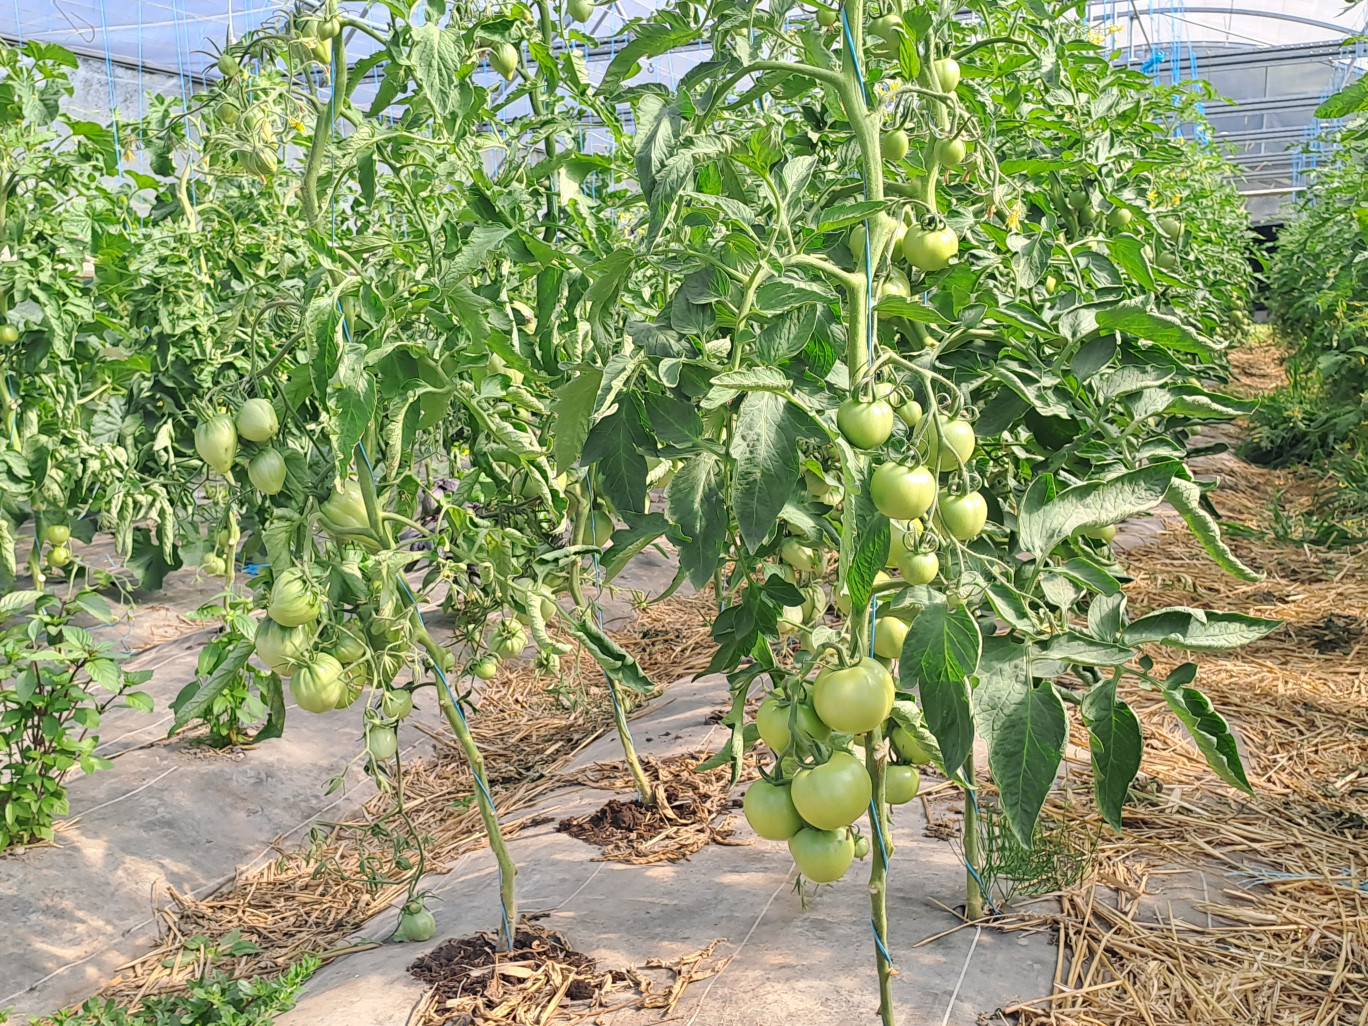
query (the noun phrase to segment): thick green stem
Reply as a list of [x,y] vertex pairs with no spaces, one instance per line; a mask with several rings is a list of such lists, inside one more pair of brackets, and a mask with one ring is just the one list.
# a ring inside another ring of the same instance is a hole
[[654,791],[638,757],[631,734],[621,694],[612,678],[605,675],[612,699],[614,722],[627,764],[643,806],[652,807],[656,804]]
[[980,884],[982,867],[981,860],[979,820],[975,789],[976,785],[974,757],[971,752],[964,765],[963,774],[968,786],[965,790],[963,822],[964,826],[962,843],[966,867],[966,918],[972,920],[982,919],[984,907],[984,895]]
[[894,1008],[891,986],[894,969],[886,954],[888,947],[887,885],[887,858],[892,849],[885,785],[885,772],[886,760],[881,751],[883,739],[882,728],[876,728],[866,736],[866,764],[873,786],[872,806],[870,810],[870,821],[874,834],[872,841],[872,863],[869,881],[872,921],[878,944],[876,948],[876,961],[880,991],[880,1005],[879,1012],[883,1026],[894,1026]]
[[371,530],[381,542],[383,548],[392,548],[392,538],[387,522],[380,514],[374,476],[361,446],[358,444],[353,457],[359,485]]

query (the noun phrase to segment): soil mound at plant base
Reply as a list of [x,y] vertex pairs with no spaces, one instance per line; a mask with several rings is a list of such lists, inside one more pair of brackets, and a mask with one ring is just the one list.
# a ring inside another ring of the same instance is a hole
[[[709,844],[745,844],[731,839],[730,810],[740,804],[730,798],[731,780],[726,767],[698,774],[694,769],[707,755],[679,755],[661,760],[643,759],[643,767],[653,783],[654,806],[648,807],[638,799],[611,799],[588,817],[561,819],[557,830],[602,848],[601,861],[618,861],[633,864],[647,864],[685,859]],[[595,787],[615,790],[634,787],[623,764],[595,764],[573,778]]]

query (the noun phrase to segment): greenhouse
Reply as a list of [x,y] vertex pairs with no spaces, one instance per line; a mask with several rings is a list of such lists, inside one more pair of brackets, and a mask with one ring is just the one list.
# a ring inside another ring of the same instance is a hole
[[0,1022],[41,1026],[916,1026],[1314,1026],[1368,1022],[1368,687],[1368,4],[1326,0],[413,0],[9,0],[0,14]]

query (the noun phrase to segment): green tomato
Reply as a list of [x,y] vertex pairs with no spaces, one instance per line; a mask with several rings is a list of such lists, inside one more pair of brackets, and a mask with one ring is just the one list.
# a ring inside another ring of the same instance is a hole
[[275,448],[266,448],[253,457],[248,466],[248,476],[253,486],[266,495],[275,495],[282,489],[288,471],[283,457]]
[[231,78],[237,75],[240,71],[240,67],[237,61],[232,55],[225,51],[219,55],[216,63],[221,74],[226,78]]
[[1080,532],[1083,536],[1100,542],[1104,544],[1110,544],[1114,539],[1117,533],[1117,529],[1115,525],[1105,525],[1101,527],[1084,530]]
[[834,730],[854,735],[865,733],[879,725],[891,711],[895,695],[894,682],[888,670],[875,659],[865,655],[857,664],[847,667],[829,667],[817,675],[813,689],[813,704],[820,718]]
[[278,432],[279,424],[275,409],[270,402],[262,398],[247,399],[239,409],[236,419],[237,432],[243,439],[261,444],[269,440]]
[[939,84],[942,92],[949,93],[955,92],[961,79],[961,68],[955,59],[947,57],[935,61],[932,67],[935,78]]
[[1089,192],[1083,189],[1075,189],[1068,195],[1068,205],[1077,212],[1082,212],[1091,210],[1091,198]]
[[499,659],[510,659],[521,655],[527,644],[526,635],[521,626],[514,620],[502,620],[496,628],[495,635],[490,647],[493,654]]
[[1159,253],[1156,257],[1155,262],[1157,266],[1164,270],[1176,270],[1179,265],[1179,260],[1175,254],[1166,251]]
[[195,447],[202,460],[212,469],[221,474],[226,474],[230,470],[237,451],[237,431],[232,419],[225,414],[219,414],[211,417],[197,426],[194,432]]
[[914,766],[897,764],[886,766],[885,775],[885,795],[889,804],[898,805],[912,801],[918,795],[920,783],[920,774]]
[[1126,208],[1116,208],[1109,213],[1107,217],[1107,224],[1109,228],[1119,231],[1129,226],[1133,219],[1132,211]]
[[212,577],[223,576],[226,572],[227,566],[226,562],[222,557],[215,553],[210,553],[203,558],[201,565],[201,569],[207,575]]
[[366,746],[369,753],[378,761],[385,761],[393,757],[397,751],[397,736],[394,729],[386,726],[371,725],[366,732]]
[[[851,612],[851,602],[847,586],[843,581],[836,593],[834,602],[837,608],[843,615],[849,616]],[[894,579],[884,571],[878,571],[875,576],[873,584],[874,588],[890,582]]]
[[875,507],[886,516],[896,519],[911,520],[922,516],[931,506],[935,498],[936,488],[935,479],[928,469],[922,466],[911,467],[891,461],[880,465],[873,473],[870,483],[870,491]]
[[302,568],[294,566],[284,571],[274,582],[267,611],[272,620],[284,627],[298,627],[312,622],[319,617],[322,607],[322,596],[315,585]]
[[340,34],[342,28],[340,19],[334,16],[325,18],[320,21],[316,30],[319,38],[325,40],[331,40]]
[[498,667],[498,659],[492,655],[485,655],[473,663],[470,667],[470,674],[482,680],[490,680],[496,675]]
[[298,706],[306,711],[320,714],[335,709],[345,697],[345,683],[342,675],[343,667],[334,657],[325,653],[318,653],[298,667],[290,682],[291,693]]
[[836,11],[825,7],[818,7],[816,10],[816,21],[820,26],[828,28],[834,25],[838,19],[838,15]]
[[961,139],[960,138],[938,140],[935,147],[935,158],[941,164],[948,167],[958,166],[966,159],[967,149],[965,142]]
[[66,545],[71,537],[71,533],[69,527],[64,524],[49,524],[44,531],[44,538],[50,545]]
[[796,570],[807,573],[817,573],[825,568],[825,551],[819,547],[807,544],[795,537],[789,537],[782,543],[779,554],[781,559]]
[[904,640],[909,630],[907,622],[897,617],[889,615],[876,618],[873,636],[873,645],[875,654],[886,659],[895,659],[900,657]]
[[367,653],[367,649],[364,643],[350,634],[341,634],[328,651],[345,666],[349,665],[363,658]]
[[62,568],[69,564],[71,560],[71,553],[68,547],[60,544],[49,549],[48,556],[48,561],[51,566],[55,568]]
[[921,525],[919,520],[908,521],[905,525],[896,519],[890,522],[890,539],[889,554],[885,563],[886,569],[896,569],[903,555],[909,551],[909,546],[915,546],[921,534]]
[[932,756],[920,743],[912,733],[901,726],[896,726],[890,735],[893,746],[898,755],[899,759],[909,764],[924,765],[932,762]]
[[788,840],[790,853],[800,873],[813,883],[829,883],[840,879],[848,870],[855,857],[855,843],[849,831],[845,829],[825,831],[808,827],[801,830]]
[[1169,216],[1164,216],[1157,219],[1157,225],[1161,233],[1166,237],[1170,239],[1175,239],[1181,234],[1182,228],[1181,223],[1177,218]]
[[1059,282],[1052,274],[1045,278],[1044,284],[1047,295],[1053,296],[1058,292],[1059,286]]
[[490,50],[489,59],[491,66],[507,81],[511,81],[517,69],[519,54],[517,48],[507,42],[501,42],[494,45]]
[[355,543],[371,553],[379,552],[380,542],[376,539],[353,533],[369,529],[370,523],[360,483],[354,479],[348,479],[340,491],[335,491],[320,506],[320,527],[335,540],[346,540]]
[[978,537],[987,522],[987,503],[979,492],[972,492],[964,495],[948,495],[943,493],[940,499],[938,510],[938,518],[948,533],[954,538],[962,542]]
[[911,288],[906,274],[897,267],[891,267],[888,275],[879,285],[877,289],[877,298],[881,299],[891,297],[907,299],[911,297]]
[[[976,436],[972,425],[967,421],[957,418],[940,424],[940,436],[937,465],[939,470],[943,472],[955,469],[970,461],[976,445]],[[929,432],[924,436],[923,445],[927,450],[923,455],[928,463],[932,462],[929,452],[932,436]]]
[[743,799],[743,811],[748,823],[758,836],[769,840],[787,840],[803,828],[804,824],[795,807],[790,794],[790,787],[777,785],[762,779],[755,781],[747,790]]
[[585,530],[585,544],[591,544],[602,548],[608,544],[615,530],[611,517],[603,510],[591,510],[587,516]]
[[[761,740],[777,754],[781,754],[789,748],[791,741],[791,734],[789,726],[790,706],[774,694],[769,694],[761,703],[757,711],[756,722]],[[831,728],[821,720],[812,706],[802,701],[797,707],[796,718],[799,731],[809,741],[825,741],[831,736]]]
[[410,691],[399,689],[390,689],[385,692],[382,698],[381,705],[382,714],[388,719],[395,720],[401,720],[409,716],[413,708],[413,699]]
[[862,833],[854,838],[854,854],[856,858],[862,860],[867,857],[871,849],[868,840]]
[[918,401],[909,399],[896,407],[896,415],[909,427],[915,428],[922,420],[924,413],[922,406]]
[[825,763],[798,771],[791,785],[791,797],[795,808],[807,823],[819,829],[832,830],[849,825],[861,816],[868,807],[872,793],[872,784],[864,764],[849,752],[836,750]]
[[415,900],[405,904],[401,913],[395,935],[402,942],[424,942],[431,939],[435,932],[436,926],[435,919],[431,912],[424,907],[421,901]]
[[566,7],[566,12],[571,21],[585,23],[593,14],[594,6],[591,0],[569,0]]
[[872,20],[869,27],[871,32],[886,40],[892,41],[896,40],[901,26],[901,21],[895,14],[887,13]]
[[917,226],[908,229],[903,244],[903,254],[908,263],[925,272],[931,272],[944,269],[958,252],[959,240],[954,231],[947,227],[939,229],[925,230]]
[[882,133],[880,140],[880,149],[883,160],[891,162],[901,161],[907,154],[909,147],[909,140],[906,132],[902,129],[895,129]]
[[255,653],[268,668],[279,675],[289,677],[294,671],[296,666],[311,654],[313,647],[313,632],[303,627],[284,627],[268,617],[257,623],[254,645]]
[[922,585],[929,584],[940,573],[939,556],[933,552],[919,552],[907,549],[899,560],[898,569],[905,582],[912,585]]
[[18,329],[13,325],[8,323],[0,324],[0,345],[11,345],[18,341],[19,335]]
[[894,414],[891,405],[882,398],[867,402],[853,397],[844,401],[837,410],[837,426],[845,440],[857,449],[871,449],[882,445],[892,435]]

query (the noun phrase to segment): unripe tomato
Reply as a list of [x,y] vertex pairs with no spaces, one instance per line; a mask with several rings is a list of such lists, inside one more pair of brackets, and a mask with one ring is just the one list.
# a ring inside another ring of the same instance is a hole
[[8,323],[4,323],[0,325],[0,345],[11,345],[18,341],[19,335],[17,327]]
[[237,61],[232,55],[227,52],[222,52],[217,59],[217,66],[221,74],[226,78],[232,78],[240,71],[240,67]]
[[791,796],[794,806],[805,821],[818,829],[830,830],[849,825],[861,816],[868,807],[872,793],[872,784],[864,764],[849,752],[836,750],[825,763],[797,771],[791,786]]
[[610,541],[615,529],[612,520],[604,510],[591,510],[587,515],[585,531],[585,544],[591,544],[601,548],[607,545]]
[[948,167],[958,166],[966,159],[967,149],[965,142],[961,139],[954,139],[944,139],[937,141],[935,149],[935,158],[941,164]]
[[470,668],[471,674],[479,679],[489,681],[496,675],[498,667],[498,659],[492,655],[485,655],[473,663]]
[[895,14],[887,13],[872,20],[869,27],[871,32],[887,40],[896,40],[902,22]]
[[813,689],[813,704],[820,718],[834,730],[850,734],[862,734],[879,725],[891,711],[895,696],[895,686],[889,671],[875,659],[865,655],[857,664],[847,667],[829,667],[817,675]]
[[902,160],[907,154],[909,147],[909,140],[906,132],[902,129],[895,129],[882,133],[880,140],[880,149],[882,157],[885,161],[894,162]]
[[423,906],[422,902],[414,900],[405,904],[401,913],[395,935],[400,941],[411,942],[425,942],[434,935],[436,926],[432,913]]
[[316,653],[313,657],[300,665],[291,679],[290,686],[291,693],[299,707],[307,711],[320,714],[335,709],[345,696],[345,685],[342,675],[342,666],[334,657],[325,653]]
[[1133,216],[1132,211],[1126,208],[1116,208],[1109,213],[1107,219],[1108,227],[1114,230],[1121,230],[1127,227],[1132,222]]
[[1081,189],[1075,189],[1068,195],[1068,203],[1071,208],[1078,212],[1086,211],[1091,209],[1091,198],[1087,190]]
[[294,671],[296,666],[312,653],[313,636],[310,630],[300,627],[283,627],[267,616],[257,624],[254,646],[256,654],[268,668],[279,675],[289,677]]
[[955,469],[969,462],[973,454],[976,442],[976,436],[972,425],[967,421],[958,418],[941,423],[939,446],[937,450],[938,459],[932,459],[930,449],[935,437],[929,432],[924,436],[920,446],[928,463],[936,463],[938,468],[942,472]]
[[203,558],[201,565],[202,570],[207,576],[215,577],[224,575],[226,572],[227,565],[224,559],[216,553],[210,553]]
[[310,623],[317,619],[322,610],[322,598],[317,588],[302,568],[293,567],[284,571],[274,582],[267,611],[272,620],[284,627],[295,627]]
[[900,656],[904,640],[909,630],[909,625],[902,619],[889,615],[876,618],[873,636],[873,645],[875,654],[886,659],[896,659]]
[[369,753],[378,761],[384,761],[393,757],[397,751],[397,734],[390,726],[372,725],[366,730],[366,746]]
[[51,566],[55,568],[62,568],[69,564],[71,560],[71,552],[66,546],[61,545],[51,547],[48,553],[48,561]]
[[823,27],[830,27],[834,25],[838,19],[838,15],[836,11],[825,7],[817,7],[816,12],[816,20],[819,25]]
[[819,547],[807,544],[794,537],[789,537],[780,546],[780,558],[796,570],[807,573],[818,573],[825,567],[824,550]]
[[253,398],[246,400],[239,409],[236,419],[236,427],[239,434],[244,439],[259,443],[266,442],[278,432],[279,424],[275,410],[270,402],[262,398]]
[[1058,292],[1059,286],[1059,282],[1054,276],[1050,275],[1045,277],[1045,288],[1048,295],[1053,296]]
[[897,764],[886,766],[885,775],[885,795],[889,804],[896,805],[908,803],[918,795],[920,783],[920,774],[914,766]]
[[987,520],[987,503],[979,492],[972,492],[964,495],[948,495],[943,493],[939,501],[938,516],[946,531],[954,538],[960,541],[967,541],[976,537],[982,532]]
[[929,584],[940,573],[939,558],[935,552],[923,553],[908,549],[899,560],[898,568],[905,582],[912,585],[922,585]]
[[894,411],[886,400],[878,399],[868,402],[853,397],[844,401],[838,409],[837,418],[838,429],[849,444],[859,449],[871,449],[883,444],[892,435]]
[[321,20],[318,25],[317,30],[318,38],[326,40],[331,40],[341,33],[341,23],[339,17],[328,17]]
[[841,878],[853,862],[855,854],[855,843],[849,831],[845,829],[825,831],[808,827],[801,830],[788,840],[790,853],[800,873],[813,883],[831,883]]
[[401,720],[409,716],[413,708],[413,699],[410,691],[399,689],[386,690],[382,698],[381,705],[382,714],[388,719]]
[[1164,216],[1157,219],[1157,225],[1161,233],[1168,238],[1173,239],[1178,237],[1181,233],[1181,222],[1176,218],[1169,216]]
[[911,467],[892,462],[880,464],[871,477],[870,486],[871,497],[877,509],[886,516],[897,519],[910,520],[920,517],[930,508],[935,498],[936,487],[934,477],[927,468],[921,466]]
[[[777,754],[781,754],[788,749],[791,742],[791,732],[789,726],[790,706],[782,703],[776,695],[770,694],[762,701],[757,711],[756,722],[761,740]],[[796,720],[799,731],[809,741],[825,741],[831,736],[831,728],[821,720],[812,706],[805,702],[800,702],[797,707]]]
[[1104,526],[1085,530],[1079,533],[1086,537],[1109,545],[1114,539],[1117,533],[1117,529],[1115,525],[1104,525]]
[[212,469],[221,474],[226,474],[230,469],[237,451],[237,432],[233,421],[225,414],[219,414],[211,417],[197,426],[194,432],[195,447],[202,460]]
[[903,254],[908,263],[925,272],[930,272],[945,269],[958,251],[959,241],[954,231],[947,227],[928,231],[918,226],[912,226],[908,231],[903,242]]
[[69,527],[64,524],[52,524],[47,526],[44,532],[44,538],[50,545],[66,545],[70,538],[71,534]]
[[507,42],[500,42],[490,49],[489,59],[491,66],[507,81],[511,81],[517,68],[519,54],[517,48]]
[[905,524],[897,520],[893,520],[890,524],[890,541],[889,554],[885,563],[887,569],[896,569],[901,559],[909,550],[909,546],[915,546],[921,534],[921,521],[913,520]]
[[330,653],[345,666],[349,665],[364,657],[368,653],[365,644],[359,639],[349,634],[341,634],[330,649]]
[[[851,612],[851,603],[847,585],[843,582],[835,594],[835,604],[838,610],[844,615],[849,616]],[[880,570],[875,576],[873,583],[874,588],[892,581],[892,577]]]
[[591,0],[568,0],[566,11],[570,19],[576,22],[585,22],[591,17],[594,10],[594,6]]
[[888,275],[879,285],[877,291],[877,298],[881,299],[889,297],[894,297],[906,299],[911,297],[911,289],[909,281],[905,273],[896,267],[891,267]]
[[923,410],[921,405],[918,401],[909,399],[897,406],[895,411],[898,417],[909,427],[915,427],[921,422],[923,415]]
[[950,93],[955,92],[961,79],[961,68],[955,59],[947,57],[935,61],[933,65],[933,73],[941,88],[941,92]]
[[760,837],[770,840],[787,840],[803,828],[804,824],[793,803],[789,787],[774,784],[764,779],[755,781],[747,790],[743,799],[743,810],[748,823]]
[[1174,270],[1178,268],[1179,264],[1178,258],[1172,253],[1165,251],[1159,253],[1154,261],[1161,269],[1168,270]]
[[520,655],[526,647],[527,641],[526,635],[521,626],[514,620],[502,620],[495,630],[495,635],[490,647],[496,658],[501,659],[507,659],[514,658]]
[[893,729],[890,736],[893,746],[901,761],[911,764],[920,765],[929,764],[932,760],[931,756],[911,732],[899,726]]
[[248,466],[248,476],[253,486],[266,495],[275,495],[282,489],[287,473],[286,463],[282,455],[275,448],[266,448],[253,457]]

